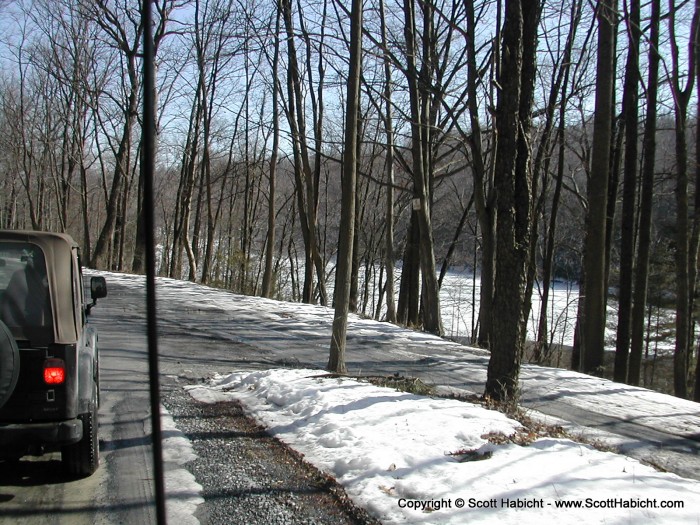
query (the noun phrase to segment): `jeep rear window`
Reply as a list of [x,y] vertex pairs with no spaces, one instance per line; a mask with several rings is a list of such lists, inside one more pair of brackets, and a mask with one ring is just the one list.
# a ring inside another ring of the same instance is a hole
[[0,242],[0,319],[9,327],[16,339],[32,341],[41,341],[45,340],[52,326],[52,320],[45,258],[42,250],[36,245],[30,243]]

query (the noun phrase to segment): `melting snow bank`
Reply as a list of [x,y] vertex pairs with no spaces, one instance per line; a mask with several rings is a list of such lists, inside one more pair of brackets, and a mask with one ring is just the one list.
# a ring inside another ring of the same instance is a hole
[[167,521],[181,525],[198,525],[199,521],[194,515],[198,505],[205,502],[201,495],[202,486],[197,483],[194,477],[183,465],[197,458],[188,438],[178,430],[172,418],[165,407],[161,406],[161,421],[163,436],[163,454],[165,481]]
[[316,370],[270,370],[256,373],[238,373],[214,378],[208,386],[193,386],[188,390],[195,399],[211,403],[236,399],[275,436],[306,456],[307,461],[336,478],[355,502],[377,516],[384,524],[403,523],[430,524],[500,523],[636,523],[641,522],[700,523],[700,483],[670,474],[661,473],[632,459],[562,439],[540,439],[525,447],[513,444],[494,444],[488,441],[488,434],[513,434],[521,425],[500,413],[459,401],[417,396],[348,379],[329,378]]

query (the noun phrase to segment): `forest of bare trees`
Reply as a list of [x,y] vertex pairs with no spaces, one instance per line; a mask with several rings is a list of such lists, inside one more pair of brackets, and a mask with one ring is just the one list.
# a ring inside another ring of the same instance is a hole
[[[648,356],[652,307],[673,312],[673,392],[700,401],[697,271],[700,242],[700,137],[696,125],[700,107],[700,0],[598,0],[364,0],[153,0],[157,138],[155,231],[160,274],[267,297],[334,306],[341,318],[347,310],[444,336],[439,290],[449,269],[466,269],[479,277],[478,305],[470,341],[492,350],[485,394],[498,400],[518,397],[518,372],[527,346],[536,362],[552,353],[550,299],[554,280],[577,282],[580,296],[571,368],[641,385]],[[3,228],[66,231],[80,242],[85,265],[109,271],[144,273],[143,188],[139,159],[142,150],[143,32],[139,2],[128,0],[17,0],[0,2],[2,17],[0,44],[0,221]],[[536,336],[526,343],[525,321],[531,314],[533,292],[541,302]],[[329,367],[342,372],[345,334],[334,342]]]

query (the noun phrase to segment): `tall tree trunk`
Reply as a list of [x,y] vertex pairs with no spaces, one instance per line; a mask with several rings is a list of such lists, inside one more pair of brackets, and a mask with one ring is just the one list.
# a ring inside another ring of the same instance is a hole
[[267,236],[265,250],[265,267],[262,286],[262,297],[271,298],[273,293],[273,271],[275,240],[275,209],[276,187],[276,173],[278,157],[280,130],[279,121],[279,85],[277,81],[279,65],[280,40],[279,36],[281,11],[278,4],[276,11],[275,34],[275,43],[272,66],[273,80],[272,108],[273,130],[273,139],[272,150],[270,159],[269,180]]
[[496,148],[495,187],[497,195],[496,258],[496,273],[492,319],[492,340],[491,357],[489,361],[485,395],[497,400],[516,399],[519,393],[519,373],[526,332],[526,321],[523,317],[529,247],[531,204],[531,178],[528,142],[530,117],[536,64],[535,55],[540,7],[539,2],[506,0],[502,42],[503,50],[499,84],[500,88],[496,117],[496,129],[498,140]]
[[414,198],[413,207],[417,219],[419,239],[419,256],[422,281],[422,300],[423,326],[426,331],[442,336],[443,332],[440,310],[439,292],[437,280],[431,219],[431,186],[429,180],[431,175],[426,169],[426,160],[430,153],[426,147],[430,142],[425,135],[430,131],[423,117],[421,94],[419,83],[419,73],[416,66],[416,49],[415,2],[411,0],[404,0],[404,10],[405,20],[404,33],[407,51],[406,56],[408,64],[406,73],[409,90],[411,125],[412,174]]
[[[311,206],[309,213],[309,224],[313,230],[309,232],[313,242],[311,248],[312,258],[317,277],[319,298],[322,305],[328,305],[328,299],[325,281],[325,257],[321,254],[319,220],[320,183],[322,167],[323,151],[323,129],[325,109],[324,104],[325,69],[325,59],[322,51],[318,56],[317,70],[318,74],[317,87],[316,91],[310,88],[309,92],[313,114],[314,148],[314,163],[311,184],[306,186],[309,194],[308,202]],[[311,59],[313,55],[310,36],[307,32],[302,18],[301,29],[306,45],[306,51],[307,73],[310,86],[314,83]],[[323,4],[320,21],[320,33],[315,37],[321,50],[325,45],[325,33],[328,0],[323,0]]]
[[314,186],[314,177],[310,161],[306,133],[306,123],[303,108],[302,89],[296,49],[291,0],[280,0],[286,34],[288,60],[287,77],[288,105],[287,103],[288,121],[291,130],[294,161],[294,169],[299,217],[305,248],[305,275],[302,301],[308,303],[314,302],[314,289],[313,276],[315,267],[321,300],[324,305],[328,297],[325,290],[325,270],[317,242],[317,204],[318,194]]
[[362,0],[353,0],[351,16],[350,67],[347,85],[346,127],[345,131],[342,190],[341,218],[336,287],[334,299],[335,307],[328,370],[341,374],[346,374],[345,352],[348,316],[349,312],[355,218],[355,199],[357,175],[358,129],[358,117],[360,106],[360,83],[362,52]]
[[[538,27],[540,20],[541,7],[538,3],[523,2],[523,60],[520,83],[519,120],[516,166],[515,196],[516,200],[516,238],[529,243],[524,249],[525,253],[526,274],[525,289],[522,306],[523,332],[523,345],[527,330],[526,323],[530,314],[535,274],[535,250],[538,234],[538,223],[535,207],[537,184],[533,176],[531,134],[537,60]],[[545,125],[546,129],[540,147],[543,151],[548,148],[549,138],[551,134],[551,115]],[[521,353],[525,350],[521,346]]]
[[686,116],[681,110],[677,109],[675,122],[676,136],[676,154],[677,176],[675,192],[676,202],[676,233],[675,244],[676,280],[676,339],[674,355],[674,392],[677,397],[687,398],[687,355],[689,343],[690,311],[689,281],[688,262],[689,248],[688,244],[689,236],[688,212],[689,214],[688,192],[686,129],[687,129]]
[[243,166],[244,171],[243,206],[243,218],[239,233],[240,247],[239,274],[239,289],[241,293],[248,294],[249,251],[253,240],[249,237],[250,226],[252,222],[251,209],[252,184],[251,175],[252,164],[250,157],[250,108],[251,84],[248,29],[247,20],[244,31],[246,35],[243,45],[244,61],[244,75],[246,84],[243,104],[244,116],[244,143]]
[[476,21],[473,0],[464,0],[464,4],[467,22],[467,71],[468,105],[471,129],[468,144],[472,153],[475,201],[478,220],[482,234],[481,251],[481,261],[479,321],[479,331],[477,342],[481,347],[488,348],[491,334],[491,319],[495,266],[495,193],[492,186],[493,171],[486,168],[478,103],[480,99],[477,88],[481,78],[476,60]]
[[131,271],[136,274],[140,274],[145,273],[146,255],[146,237],[144,224],[145,222],[145,211],[142,204],[143,200],[144,187],[145,183],[144,176],[140,173],[139,175],[137,189],[137,209],[136,236],[134,242],[134,251],[132,260]]
[[612,104],[615,75],[614,68],[614,56],[616,0],[601,0],[598,4],[598,48],[596,82],[596,94],[591,172],[587,187],[588,199],[584,261],[584,268],[586,284],[586,294],[579,307],[583,306],[581,341],[583,371],[587,373],[601,374],[604,363],[606,311],[606,229],[612,121]]
[[[582,9],[582,1],[578,0],[571,4],[569,28],[565,47],[559,63],[555,79],[550,91],[546,112],[545,125],[533,165],[533,196],[537,201],[533,214],[533,220],[526,296],[528,311],[524,317],[528,317],[537,269],[537,248],[539,236],[538,228],[540,215],[544,223],[545,211],[545,204],[548,192],[548,181],[554,148],[550,147],[557,117],[559,121],[556,137],[559,151],[554,193],[552,198],[549,222],[542,233],[546,234],[542,264],[542,281],[541,304],[536,342],[533,357],[537,362],[549,353],[548,344],[548,306],[552,275],[557,218],[563,183],[565,151],[564,138],[566,127],[565,120],[571,64],[571,57]],[[539,197],[536,182],[542,180]],[[557,104],[559,105],[559,116],[555,117]]]
[[[366,196],[357,180],[354,188],[355,196],[354,229],[351,270],[350,275],[349,311],[354,313],[358,313],[359,295],[359,277],[361,261],[360,246],[359,238],[361,230],[363,207],[365,203],[363,196]],[[359,163],[360,155],[360,151],[358,150],[355,155]],[[360,147],[360,142],[358,139],[355,146]],[[360,125],[358,122],[358,133],[362,133],[359,130]]]
[[620,258],[619,304],[614,376],[614,381],[627,382],[631,327],[632,288],[634,268],[634,256],[636,192],[638,153],[638,128],[639,111],[638,107],[639,61],[639,46],[641,37],[640,18],[640,0],[631,0],[627,18],[628,50],[622,106],[625,132],[625,149]]
[[385,167],[386,189],[385,244],[386,288],[387,306],[386,320],[391,323],[397,322],[397,317],[394,284],[394,272],[395,268],[394,247],[394,140],[392,106],[392,79],[390,58],[388,52],[384,1],[380,0],[379,6],[382,41],[384,52],[383,62],[384,68],[384,100],[385,104],[384,121],[384,128],[386,136],[386,152]]
[[676,237],[675,241],[676,283],[676,339],[674,355],[674,392],[677,397],[688,398],[688,356],[690,343],[689,339],[691,324],[690,271],[690,245],[688,156],[687,139],[687,111],[695,78],[695,52],[698,18],[700,2],[696,0],[696,9],[691,28],[688,49],[688,61],[689,69],[686,86],[681,88],[681,78],[685,75],[680,72],[680,56],[676,39],[675,16],[677,7],[671,6],[668,19],[673,67],[671,81],[674,97],[676,172]]
[[[210,141],[212,118],[212,110],[207,97],[207,90],[205,86],[202,99],[203,131],[202,158],[199,169],[200,187],[198,202],[198,219],[195,225],[196,241],[193,237],[193,248],[197,250],[197,260],[200,260],[199,253],[199,238],[201,215],[204,214],[202,207],[206,208],[206,237],[204,249],[204,256],[202,261],[200,282],[208,285],[213,238],[221,204],[221,199],[218,204],[215,218],[213,211],[214,204],[212,191]],[[221,181],[225,182],[227,176],[223,175]],[[214,98],[212,93],[209,97]]]
[[[190,229],[192,210],[192,202],[194,191],[197,159],[199,158],[199,140],[203,108],[202,101],[204,94],[204,77],[200,76],[191,114],[190,133],[185,148],[181,173],[181,185],[182,191],[179,205],[180,213],[178,254],[184,249],[188,262],[189,271],[188,276],[193,283],[196,279],[197,271],[197,263],[192,246],[190,234]],[[183,277],[179,274],[170,276],[178,279]]]
[[647,302],[653,200],[654,181],[656,154],[657,106],[660,56],[658,51],[661,13],[661,0],[652,0],[649,41],[649,59],[646,98],[646,116],[643,141],[644,159],[642,170],[641,192],[639,209],[638,242],[633,304],[632,311],[630,353],[628,376],[628,384],[639,385],[640,379],[644,340],[645,315]]
[[[698,284],[698,262],[700,255],[700,142],[700,134],[696,129],[695,156],[696,160],[695,173],[696,178],[695,185],[695,193],[692,237],[690,245],[690,273],[689,278],[691,289],[690,295],[691,299],[691,334],[694,333],[693,329],[695,325],[695,321],[692,317],[695,310],[695,301]],[[700,122],[700,50],[697,48],[700,47],[700,35],[696,34],[695,68],[696,78],[696,101],[697,105],[696,116]],[[696,349],[696,365],[693,397],[693,401],[700,402],[700,341],[698,341],[698,345]],[[693,336],[690,339],[692,345]]]

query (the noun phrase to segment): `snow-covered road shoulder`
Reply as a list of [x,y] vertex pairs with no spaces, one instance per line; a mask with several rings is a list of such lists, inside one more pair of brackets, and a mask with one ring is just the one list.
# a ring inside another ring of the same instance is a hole
[[192,474],[184,466],[196,458],[191,443],[183,433],[178,429],[166,408],[161,405],[161,423],[163,435],[163,443],[162,447],[165,476],[166,505],[168,522],[175,523],[179,525],[199,525],[199,520],[194,517],[197,507],[205,501],[202,495],[202,486],[197,482]]
[[336,478],[354,501],[386,523],[513,523],[622,523],[635,522],[700,523],[700,483],[660,472],[627,457],[601,451],[565,439],[539,439],[529,446],[489,442],[490,434],[513,435],[521,425],[500,413],[463,402],[412,395],[345,378],[329,378],[317,370],[289,370],[285,369],[217,376],[207,385],[189,387],[190,394],[202,403],[236,399],[275,436],[306,456],[307,461]]

